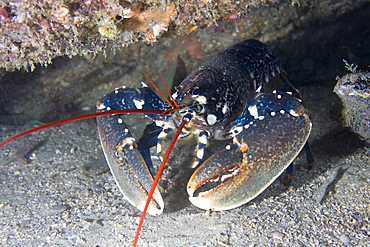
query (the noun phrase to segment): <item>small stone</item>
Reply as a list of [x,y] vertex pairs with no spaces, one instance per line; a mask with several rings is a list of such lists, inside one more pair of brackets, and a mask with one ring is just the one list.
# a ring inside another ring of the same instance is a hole
[[339,241],[346,245],[349,245],[350,241],[349,237],[347,235],[343,234],[341,234],[339,238]]
[[92,191],[88,189],[87,189],[80,191],[80,192],[79,194],[81,198],[87,198],[92,196]]
[[62,6],[58,8],[57,9],[57,10],[55,14],[56,17],[59,18],[64,17],[69,14],[69,9],[66,7]]
[[64,211],[68,209],[68,207],[64,205],[50,205],[52,206],[48,206],[40,208],[39,212],[42,216],[46,217],[54,215],[59,215],[63,213]]
[[283,239],[281,238],[283,238],[285,234],[281,232],[277,231],[275,231],[271,233],[271,236],[276,239],[281,240]]

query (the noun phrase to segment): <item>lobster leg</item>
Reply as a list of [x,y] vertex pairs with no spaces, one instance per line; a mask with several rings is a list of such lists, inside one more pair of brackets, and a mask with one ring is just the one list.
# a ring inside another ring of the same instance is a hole
[[[153,181],[152,176],[148,168],[148,165],[143,157],[137,147],[137,142],[121,118],[117,115],[109,115],[97,117],[97,125],[103,150],[108,164],[117,184],[121,191],[129,202],[141,210],[143,210],[147,196]],[[140,109],[143,107],[161,109],[166,107],[162,101],[148,88],[132,89],[126,88],[122,88],[110,93],[97,102],[97,107],[99,111],[115,110],[122,109]],[[153,198],[148,209],[148,213],[152,215],[158,215],[162,213],[164,205],[163,199],[157,188],[154,193]]]
[[[253,199],[269,186],[289,165],[299,153],[307,141],[311,128],[311,124],[299,99],[289,95],[278,95],[271,93],[261,93],[251,100],[240,118],[236,121],[245,125],[236,127],[242,131],[234,137],[236,145],[227,146],[227,148],[216,153],[203,163],[194,173],[190,179],[187,188],[190,201],[198,207],[208,210],[226,210],[234,208],[246,203]],[[210,182],[214,183],[210,190]]]
[[204,153],[205,148],[208,143],[209,136],[208,132],[204,131],[203,131],[199,133],[198,139],[198,143],[196,151],[196,157],[192,165],[191,164],[191,168],[193,168],[197,167],[201,160],[203,159]]
[[137,147],[141,154],[145,160],[146,163],[152,174],[153,176],[154,174],[154,167],[151,159],[150,148],[151,148],[157,145],[158,141],[158,136],[161,132],[162,129],[159,127],[154,123],[147,125],[144,131],[143,132],[142,136],[138,141],[137,143],[138,147]]

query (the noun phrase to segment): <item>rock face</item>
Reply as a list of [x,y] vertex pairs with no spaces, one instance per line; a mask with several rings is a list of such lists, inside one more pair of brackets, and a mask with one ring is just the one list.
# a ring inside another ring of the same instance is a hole
[[338,81],[333,91],[338,95],[342,102],[343,106],[342,115],[343,119],[343,123],[345,127],[349,127],[352,131],[358,134],[366,140],[370,142],[370,77],[370,73],[361,72],[357,73],[352,73],[348,74],[341,78],[338,78]]
[[[243,27],[246,36],[253,37],[265,35],[264,40],[283,36],[297,27],[312,20],[319,21],[334,18],[363,4],[367,0],[349,1],[328,0],[316,1],[281,0],[257,0],[229,1],[221,0],[213,1],[197,0],[187,1],[183,0],[169,1],[162,0],[130,1],[106,0],[90,1],[39,0],[41,1],[0,1],[0,54],[1,58],[0,67],[10,71],[21,68],[32,71],[37,64],[47,65],[57,56],[72,56],[84,54],[96,54],[101,51],[118,48],[140,41],[151,43],[156,42],[164,33],[167,39],[191,33],[195,30],[206,27],[217,26],[220,21],[233,21],[248,17],[249,23]],[[282,29],[287,32],[277,31]]]
[[204,1],[200,0],[190,1],[163,1],[159,0],[139,1],[128,1],[108,0],[88,1],[42,0],[38,1],[13,1],[0,3],[0,29],[3,34],[0,38],[0,52],[2,59],[0,66],[8,70],[22,68],[33,71],[35,64],[48,64],[54,58],[58,56],[74,56],[78,54],[96,53],[107,48],[115,48],[129,45],[138,41],[155,42],[163,34],[168,32],[170,37],[187,34],[201,27],[215,25],[218,21],[245,16],[249,7],[257,7],[268,2],[264,0],[228,1]]

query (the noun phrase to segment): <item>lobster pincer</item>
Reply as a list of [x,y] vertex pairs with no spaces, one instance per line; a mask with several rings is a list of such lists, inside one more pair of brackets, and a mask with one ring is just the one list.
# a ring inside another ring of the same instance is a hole
[[[311,129],[311,125],[308,116],[304,113],[304,109],[299,100],[289,95],[267,94],[260,94],[252,102],[248,102],[246,111],[248,116],[244,119],[241,133],[234,137],[234,144],[228,146],[215,154],[203,163],[193,174],[188,183],[188,193],[193,204],[205,210],[225,210],[234,208],[246,203],[254,198],[267,188],[293,161],[305,144]],[[254,117],[249,113],[248,108],[253,109],[257,107],[253,111],[258,112],[258,117]]]
[[[108,164],[118,186],[125,197],[131,204],[142,210],[144,207],[148,192],[152,184],[153,180],[151,173],[144,158],[138,149],[138,145],[136,139],[132,136],[131,132],[119,115],[109,115],[97,117],[97,125],[103,150]],[[148,87],[138,89],[120,88],[108,94],[96,103],[99,111],[105,111],[121,109],[140,109],[143,107],[149,108],[154,106],[160,109],[165,107],[162,102]],[[164,203],[159,191],[156,189],[148,209],[148,213],[152,215],[159,215],[163,212]]]

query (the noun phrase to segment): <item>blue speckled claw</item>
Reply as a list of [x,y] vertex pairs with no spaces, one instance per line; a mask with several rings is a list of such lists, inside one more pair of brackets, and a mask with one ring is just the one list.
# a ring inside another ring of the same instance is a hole
[[205,161],[193,174],[189,181],[187,189],[190,201],[196,206],[203,209],[216,211],[232,209],[242,205],[248,202],[257,196],[267,188],[291,163],[299,153],[305,144],[309,136],[311,128],[311,124],[307,115],[303,113],[297,116],[296,112],[291,111],[295,116],[282,110],[283,114],[279,112],[264,116],[262,120],[258,120],[243,130],[240,134],[236,136],[239,147],[235,145],[230,146],[229,148],[218,152]]
[[[117,119],[112,119],[116,116],[103,116],[97,118],[100,138],[105,156],[108,164],[118,186],[128,201],[139,209],[143,210],[147,196],[147,194],[153,181],[151,174],[143,158],[140,153],[136,148],[132,148],[135,144],[129,142],[135,142],[131,135],[122,136],[122,132],[116,133],[114,123],[118,123]],[[156,189],[151,203],[148,209],[148,213],[151,215],[158,215],[162,213],[164,207],[164,203],[159,191]],[[120,124],[119,128],[122,128],[122,124]]]
[[[110,115],[97,117],[97,124],[102,147],[108,164],[118,186],[128,201],[139,209],[143,211],[147,196],[153,181],[153,178],[143,157],[137,148],[136,141],[122,119],[117,115]],[[134,89],[120,88],[107,95],[97,102],[97,108],[101,111],[112,109],[138,109],[138,102],[151,101],[146,97],[148,88]],[[148,209],[149,215],[158,215],[162,213],[164,207],[164,203],[161,195],[158,189],[156,189]],[[152,101],[159,100],[153,93]]]

